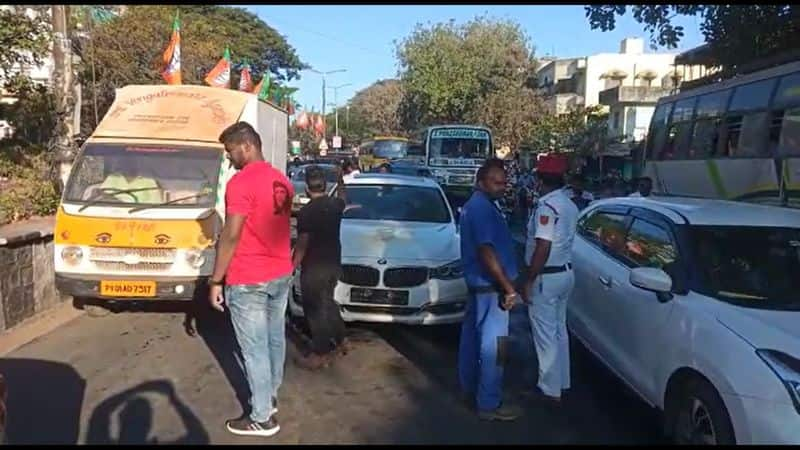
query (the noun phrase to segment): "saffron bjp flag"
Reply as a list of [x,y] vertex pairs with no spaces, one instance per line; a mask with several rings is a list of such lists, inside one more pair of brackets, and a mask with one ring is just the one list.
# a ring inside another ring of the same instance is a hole
[[253,84],[249,65],[246,60],[241,70],[240,78],[239,83],[239,90],[242,91],[249,92],[253,90]]
[[205,82],[209,85],[213,87],[230,88],[230,83],[231,61],[229,49],[226,46],[223,57],[207,75],[205,78]]
[[165,66],[161,73],[166,82],[171,85],[178,84],[182,84],[181,69],[181,53],[180,24],[178,12],[176,10],[170,41],[163,54],[163,61]]
[[271,83],[268,72],[264,72],[263,76],[252,92],[257,95],[259,99],[265,101],[269,99],[270,83]]
[[300,112],[295,122],[295,124],[298,128],[303,129],[307,128],[310,124],[310,121],[308,113],[304,110]]

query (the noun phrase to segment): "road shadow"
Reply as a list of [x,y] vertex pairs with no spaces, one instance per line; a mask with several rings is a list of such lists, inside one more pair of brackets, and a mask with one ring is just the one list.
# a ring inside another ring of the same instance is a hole
[[[90,417],[86,441],[87,444],[206,444],[210,442],[209,436],[198,417],[179,399],[171,382],[164,380],[154,380],[145,382],[106,399],[95,408]],[[168,399],[169,403],[181,420],[185,434],[174,440],[164,442],[150,436],[154,419],[154,410],[145,394],[156,394]],[[114,438],[112,428],[116,415],[118,424],[118,436]]]
[[249,413],[249,388],[243,367],[241,352],[237,343],[228,310],[222,313],[212,309],[208,303],[206,292],[201,290],[190,300],[183,300],[133,301],[129,300],[115,301],[105,301],[96,303],[114,313],[136,312],[141,313],[165,313],[182,314],[184,331],[190,337],[200,337],[209,349],[225,375],[227,380],[235,392],[243,414]]
[[6,441],[10,444],[76,444],[79,438],[81,409],[86,388],[86,380],[72,367],[62,363],[33,359],[3,357],[0,361],[0,372],[5,378],[8,391],[7,408]]

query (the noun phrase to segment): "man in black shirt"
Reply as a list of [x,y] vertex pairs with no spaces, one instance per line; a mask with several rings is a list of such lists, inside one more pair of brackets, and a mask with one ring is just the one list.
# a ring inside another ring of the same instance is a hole
[[297,214],[297,226],[298,238],[293,257],[293,265],[301,269],[301,288],[304,314],[308,323],[312,340],[312,352],[307,358],[305,362],[309,368],[317,368],[329,362],[334,350],[345,348],[345,327],[338,307],[334,300],[334,289],[339,278],[341,270],[340,226],[345,206],[346,194],[341,169],[338,174],[337,197],[326,196],[326,178],[323,169],[313,165],[306,170],[306,186],[307,194],[311,200]]

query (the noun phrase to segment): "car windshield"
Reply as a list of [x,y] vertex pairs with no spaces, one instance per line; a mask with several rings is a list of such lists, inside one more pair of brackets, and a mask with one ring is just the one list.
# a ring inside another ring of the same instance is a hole
[[379,140],[374,143],[373,153],[375,157],[382,158],[402,158],[407,155],[409,146],[408,142],[399,140]]
[[127,204],[153,205],[170,202],[170,206],[183,206],[204,207],[213,206],[222,155],[221,150],[210,148],[192,148],[169,146],[102,144],[88,144],[76,162],[66,190],[65,200],[78,203],[93,202],[107,204]]
[[[433,165],[451,165],[460,163],[452,160],[482,160],[491,157],[490,134],[486,131],[481,129],[459,128],[443,128],[434,130],[431,134],[429,145],[430,151],[429,157]],[[481,165],[480,161],[467,164],[468,165]]]
[[347,208],[343,216],[344,219],[379,220],[387,220],[421,222],[446,223],[451,222],[451,217],[444,198],[438,189],[426,187],[394,185],[347,185],[346,193],[347,201]]
[[794,228],[723,226],[692,226],[690,234],[696,254],[697,265],[702,275],[702,286],[704,293],[739,305],[756,308],[800,310],[800,229]]

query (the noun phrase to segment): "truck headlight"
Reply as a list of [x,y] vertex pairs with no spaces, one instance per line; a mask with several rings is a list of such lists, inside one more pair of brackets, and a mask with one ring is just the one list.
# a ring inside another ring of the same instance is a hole
[[797,412],[800,414],[800,360],[779,351],[766,349],[757,349],[756,353],[778,377],[786,388]]
[[463,268],[460,260],[456,260],[444,265],[430,270],[430,278],[444,280],[450,280],[457,279],[463,277]]
[[196,269],[202,267],[206,260],[203,250],[196,248],[192,248],[186,251],[186,260],[188,264],[192,267]]
[[72,246],[62,248],[61,257],[63,261],[69,264],[73,265],[77,265],[81,261],[83,257],[83,253],[80,247]]

